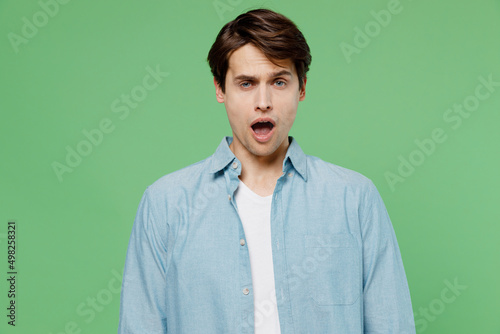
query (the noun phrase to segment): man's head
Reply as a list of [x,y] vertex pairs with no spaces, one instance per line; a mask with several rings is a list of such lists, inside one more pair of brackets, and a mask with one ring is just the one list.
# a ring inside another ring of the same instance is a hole
[[[306,75],[311,61],[310,50],[303,35],[292,21],[282,15],[266,9],[256,9],[240,15],[221,29],[208,55],[208,60],[214,79],[218,103],[224,102],[234,137],[233,143],[244,148],[253,155],[266,156],[273,154],[279,148],[288,146],[288,133],[294,121],[299,101],[305,98]],[[254,125],[252,124],[261,118],[267,118],[273,125],[268,124]]]

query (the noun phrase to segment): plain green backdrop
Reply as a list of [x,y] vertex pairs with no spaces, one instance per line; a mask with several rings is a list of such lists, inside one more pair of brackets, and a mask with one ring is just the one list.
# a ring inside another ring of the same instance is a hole
[[[223,105],[216,102],[212,77],[205,56],[222,26],[243,12],[263,6],[287,15],[298,25],[310,45],[312,57],[305,98],[299,105],[298,114],[290,134],[297,139],[305,153],[361,173],[373,180],[382,196],[396,232],[410,288],[418,333],[500,333],[500,211],[499,207],[500,169],[500,0],[459,1],[398,0],[350,1],[252,1],[248,0],[192,1],[26,1],[0,0],[0,271],[0,333],[115,333],[118,325],[120,281],[129,237],[139,201],[146,187],[162,176],[212,155],[223,136],[232,134]],[[17,221],[17,315],[15,328],[7,324],[7,221]],[[155,87],[147,90],[142,81],[149,71],[162,71]],[[79,149],[85,156],[67,158],[68,152]],[[95,135],[93,145],[85,135],[85,130]],[[94,129],[107,129],[100,140]]]

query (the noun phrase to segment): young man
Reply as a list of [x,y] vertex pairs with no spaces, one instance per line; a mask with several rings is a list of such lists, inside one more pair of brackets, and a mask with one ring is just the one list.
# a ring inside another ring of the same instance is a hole
[[302,34],[291,20],[270,10],[260,9],[242,14],[222,28],[207,57],[213,74],[217,101],[225,105],[233,136],[225,136],[212,156],[161,178],[147,188],[140,203],[130,238],[122,286],[119,333],[348,333],[415,333],[409,290],[396,237],[383,201],[371,180],[358,173],[303,153],[295,138],[288,135],[295,118],[299,101],[305,99],[306,75],[311,61],[310,50]]

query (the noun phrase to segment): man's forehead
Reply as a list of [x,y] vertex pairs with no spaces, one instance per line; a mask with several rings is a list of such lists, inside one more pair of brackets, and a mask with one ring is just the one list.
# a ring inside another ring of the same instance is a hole
[[[266,68],[262,75],[270,77],[285,76],[289,76],[293,79],[295,71],[295,66],[291,60],[287,59],[286,63],[282,60],[275,61],[281,66],[277,66],[269,61],[269,68]],[[235,77],[241,77],[245,76],[260,77],[261,74],[258,66],[254,66],[248,63],[239,63],[230,61],[227,73]]]
[[233,76],[250,76],[259,77],[261,74],[253,72],[259,71],[259,65],[266,65],[265,71],[262,75],[271,77],[288,75],[293,77],[295,72],[295,66],[291,59],[275,59],[271,62],[260,50],[244,53],[235,53],[241,49],[241,48],[235,51],[230,55],[228,63],[228,69],[227,73]]

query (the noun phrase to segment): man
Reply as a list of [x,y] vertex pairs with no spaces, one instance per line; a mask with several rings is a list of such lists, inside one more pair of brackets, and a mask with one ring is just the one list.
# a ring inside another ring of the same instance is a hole
[[379,333],[415,333],[409,290],[395,233],[380,195],[371,180],[358,173],[304,154],[294,137],[288,135],[295,118],[299,101],[305,98],[306,76],[311,60],[310,51],[305,39],[292,21],[282,15],[266,9],[258,9],[242,14],[222,28],[208,55],[208,61],[213,74],[217,101],[225,105],[233,136],[225,136],[212,156],[161,178],[147,188],[140,202],[129,243],[122,287],[119,333]]

